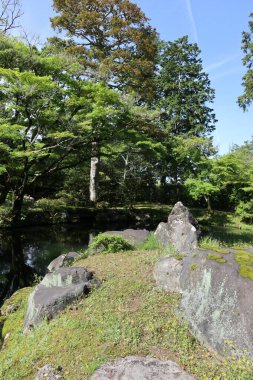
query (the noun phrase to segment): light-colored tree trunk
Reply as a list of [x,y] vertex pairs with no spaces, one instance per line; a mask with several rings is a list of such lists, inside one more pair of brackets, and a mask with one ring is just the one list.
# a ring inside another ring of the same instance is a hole
[[98,180],[99,168],[98,146],[97,142],[93,142],[95,143],[92,143],[92,155],[90,165],[90,184],[89,188],[90,196],[90,202],[93,202],[91,203],[96,204],[97,200]]

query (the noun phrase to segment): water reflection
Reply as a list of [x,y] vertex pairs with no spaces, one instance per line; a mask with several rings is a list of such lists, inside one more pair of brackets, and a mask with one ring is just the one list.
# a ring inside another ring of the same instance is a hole
[[28,286],[33,282],[35,274],[40,275],[44,275],[48,264],[55,258],[61,254],[71,251],[79,251],[87,247],[89,241],[91,230],[87,231],[87,227],[78,225],[79,226],[71,225],[73,226],[47,227],[40,227],[21,230],[5,231],[0,231],[0,301],[8,297],[17,289],[23,287]]

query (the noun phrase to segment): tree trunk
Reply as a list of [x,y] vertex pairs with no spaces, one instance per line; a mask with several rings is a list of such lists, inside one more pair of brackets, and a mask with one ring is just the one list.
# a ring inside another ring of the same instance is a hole
[[14,194],[14,200],[12,208],[12,224],[15,225],[19,222],[21,217],[21,213],[23,202],[24,194],[22,193],[18,193],[20,194]]
[[99,168],[99,152],[98,143],[93,141],[92,146],[92,154],[90,166],[90,184],[89,188],[90,196],[90,202],[94,204],[96,204],[97,200],[98,180]]
[[209,196],[205,196],[205,200],[207,204],[208,213],[209,211],[211,214],[212,210],[211,201]]

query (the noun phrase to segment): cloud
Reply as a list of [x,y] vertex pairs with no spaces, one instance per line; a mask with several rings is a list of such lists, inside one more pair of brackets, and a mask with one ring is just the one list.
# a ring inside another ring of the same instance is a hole
[[230,62],[235,60],[241,56],[238,54],[235,55],[231,56],[221,60],[215,63],[208,65],[210,66],[205,67],[205,71],[209,71],[207,72],[213,71],[225,65]]
[[194,38],[196,43],[199,44],[199,40],[198,35],[196,24],[192,9],[191,2],[191,0],[185,0],[187,10],[190,21],[192,26]]

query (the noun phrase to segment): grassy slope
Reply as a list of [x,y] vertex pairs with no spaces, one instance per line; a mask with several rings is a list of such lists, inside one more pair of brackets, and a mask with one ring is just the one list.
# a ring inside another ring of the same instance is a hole
[[[178,304],[178,295],[164,292],[156,288],[152,273],[154,265],[161,254],[157,251],[140,251],[103,255],[92,256],[78,262],[78,266],[84,266],[96,272],[97,277],[103,280],[103,284],[100,289],[96,290],[85,300],[77,301],[60,316],[48,323],[44,322],[27,336],[22,334],[22,326],[25,310],[25,301],[17,311],[8,317],[3,330],[4,335],[11,332],[0,354],[0,380],[33,379],[37,368],[49,363],[54,366],[61,365],[66,371],[66,378],[73,380],[86,380],[99,364],[120,356],[131,355],[149,355],[163,360],[168,359],[174,360],[183,368],[199,379],[253,379],[253,372],[244,369],[253,363],[235,364],[232,359],[229,364],[222,363],[210,352],[202,346],[188,333],[187,326],[181,322],[175,310]],[[23,291],[27,297],[27,290]]]

